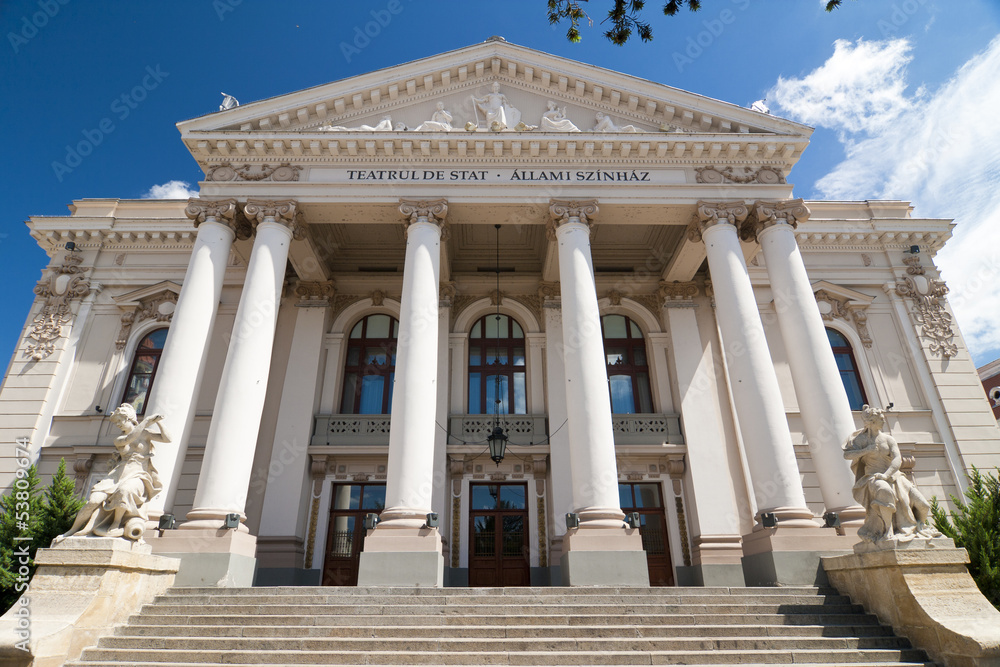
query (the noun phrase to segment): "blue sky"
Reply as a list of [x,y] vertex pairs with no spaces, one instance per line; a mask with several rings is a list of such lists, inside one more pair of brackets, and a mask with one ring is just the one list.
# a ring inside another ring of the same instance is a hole
[[[157,186],[180,180],[195,190],[202,174],[180,140],[174,123],[217,110],[222,90],[247,103],[454,49],[500,34],[512,42],[745,106],[766,96],[773,112],[817,127],[810,147],[791,175],[798,197],[853,199],[896,198],[914,200],[918,215],[957,218],[956,237],[937,259],[952,290],[950,298],[978,366],[1000,356],[1000,224],[1000,40],[1000,3],[984,0],[855,0],[829,15],[818,0],[704,0],[702,11],[669,18],[659,14],[659,1],[646,3],[655,41],[616,47],[603,39],[600,19],[609,3],[603,0],[584,3],[596,19],[577,45],[565,40],[565,26],[548,26],[544,0],[510,0],[501,3],[392,0],[365,2],[266,2],[234,0],[120,3],[74,0],[13,0],[0,3],[0,120],[6,164],[1,181],[0,272],[4,286],[0,309],[0,358],[12,354],[33,298],[32,289],[47,261],[22,224],[32,214],[62,215],[73,199],[93,197],[140,198]],[[101,142],[78,166],[65,170],[67,147],[100,130]],[[379,16],[384,23],[367,43],[355,37]],[[144,100],[121,99],[146,81]]]

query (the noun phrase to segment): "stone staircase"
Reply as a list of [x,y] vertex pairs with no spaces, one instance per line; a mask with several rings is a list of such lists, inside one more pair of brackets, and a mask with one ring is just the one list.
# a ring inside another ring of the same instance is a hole
[[930,665],[925,655],[831,588],[482,588],[476,589],[279,587],[239,589],[172,588],[69,665],[79,666],[284,665],[697,665],[813,663],[827,665]]

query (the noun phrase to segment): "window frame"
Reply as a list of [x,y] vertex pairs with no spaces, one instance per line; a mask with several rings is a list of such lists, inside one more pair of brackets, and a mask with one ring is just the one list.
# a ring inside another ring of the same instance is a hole
[[[848,336],[840,330],[830,326],[825,326],[825,331],[834,333],[844,341],[845,345],[841,346],[834,346],[830,340],[828,332],[827,336],[838,372],[841,378],[842,384],[844,381],[844,373],[849,372],[853,375],[859,389],[860,395],[860,405],[857,406],[851,405],[851,411],[859,411],[863,405],[869,404],[860,366],[856,357],[853,346]],[[847,354],[853,368],[848,371],[843,370],[836,363],[837,354]],[[851,393],[845,383],[844,388],[849,401],[851,400]]]
[[[148,399],[155,382],[167,336],[164,336],[163,344],[158,348],[142,348],[143,341],[160,331],[169,332],[169,326],[157,326],[144,331],[137,336],[137,341],[132,353],[130,361],[121,392],[121,403],[128,403],[136,409],[137,417],[145,414],[148,403]],[[149,379],[145,389],[142,405],[137,408],[134,403],[134,395],[130,401],[129,396],[133,379],[136,375],[136,366],[141,356],[150,356],[154,357],[151,371],[148,373]]]
[[[507,320],[507,336],[502,338],[493,338],[486,335],[487,319],[497,317],[497,312],[490,312],[476,319],[470,326],[466,354],[466,408],[469,414],[492,415],[487,404],[489,376],[501,375],[506,378],[508,409],[502,414],[528,414],[527,405],[528,380],[527,371],[528,346],[524,326],[512,315],[505,313],[499,315]],[[508,361],[506,364],[488,364],[486,351],[489,347],[502,348]],[[472,373],[479,373],[479,410],[473,409]],[[519,407],[517,399],[517,374],[522,376],[524,399],[524,405]],[[514,365],[513,360],[517,349],[521,349],[523,365]],[[479,350],[480,363],[472,364],[472,356],[475,349]],[[483,336],[476,338],[472,337],[478,325]],[[521,337],[514,337],[515,324],[521,332]]]
[[[376,414],[387,415],[391,414],[392,392],[398,341],[399,321],[393,314],[381,312],[367,313],[354,322],[347,330],[341,386],[340,414]],[[363,394],[363,380],[364,376],[382,376],[385,382],[382,400],[382,411],[377,413],[360,412]],[[389,317],[389,338],[367,338],[369,319],[377,316]],[[377,364],[360,363],[368,357],[367,351],[373,348],[385,351],[388,361],[382,368]],[[354,398],[350,412],[345,411],[345,401],[349,390],[348,378],[351,373],[356,373],[359,380],[354,387]],[[358,356],[359,364],[350,365],[351,353],[355,349],[359,350]],[[362,327],[361,336],[353,339],[351,335],[359,323]],[[379,372],[371,372],[372,368]]]
[[[604,313],[600,317],[602,338],[608,382],[608,389],[613,414],[652,414],[656,413],[652,391],[651,369],[649,363],[649,351],[646,335],[636,320],[622,313]],[[612,369],[616,370],[613,375],[624,375],[630,377],[634,412],[615,412],[611,383]],[[626,338],[608,338],[606,331],[605,320],[609,317],[622,317],[625,321]],[[614,364],[608,363],[608,345],[610,341],[612,345],[625,347],[627,351],[627,361]],[[645,396],[648,400],[648,410],[643,409],[642,402],[643,395],[640,389],[640,373],[645,373]],[[635,363],[635,352],[636,348],[641,348],[644,360],[642,364]],[[632,334],[633,325],[639,332],[639,337],[635,338]]]

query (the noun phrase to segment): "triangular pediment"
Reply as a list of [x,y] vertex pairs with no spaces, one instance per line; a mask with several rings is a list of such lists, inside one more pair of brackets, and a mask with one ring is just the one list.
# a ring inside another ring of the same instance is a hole
[[875,298],[868,295],[849,288],[825,281],[821,280],[812,284],[812,289],[815,294],[824,293],[832,297],[850,307],[867,307]]
[[[464,132],[467,123],[474,122],[482,132],[490,129],[471,99],[486,95],[495,83],[526,126],[539,126],[549,100],[566,109],[566,118],[585,134],[598,126],[597,113],[605,114],[616,128],[631,126],[640,134],[666,133],[726,135],[781,135],[807,138],[812,130],[806,126],[685,91],[493,39],[486,42],[420,60],[230,109],[180,123],[178,127],[194,151],[199,134],[220,133],[327,135],[338,131],[320,128],[348,128],[348,132],[391,135],[403,131],[410,132],[432,118],[439,102],[451,114],[455,131]],[[543,132],[543,127],[521,130],[527,132]],[[389,115],[391,123],[379,125]],[[515,131],[513,122],[507,131]]]
[[161,297],[175,301],[181,290],[181,286],[171,281],[161,281],[161,282],[135,290],[125,294],[112,297],[117,305],[124,308],[140,306],[148,303],[154,300],[164,300]]

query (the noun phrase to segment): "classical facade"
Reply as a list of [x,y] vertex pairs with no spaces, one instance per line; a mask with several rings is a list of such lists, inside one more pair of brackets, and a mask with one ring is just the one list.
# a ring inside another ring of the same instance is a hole
[[[840,448],[861,425],[861,405],[884,407],[906,471],[928,496],[960,495],[969,467],[994,468],[1000,463],[1000,436],[932,259],[951,235],[950,221],[918,218],[900,201],[825,202],[796,199],[787,178],[809,141],[810,127],[492,39],[465,49],[181,122],[182,140],[205,173],[198,198],[187,201],[88,199],[74,202],[69,216],[31,218],[30,232],[51,257],[0,394],[1,441],[27,449],[47,474],[65,457],[85,493],[105,471],[115,433],[107,415],[126,401],[141,415],[160,414],[173,439],[157,445],[154,463],[164,490],[150,503],[148,540],[156,553],[182,556],[178,582],[227,585],[292,583],[437,585],[813,583],[820,555],[850,549],[865,514],[852,497],[853,476]],[[505,457],[491,461],[488,436],[506,437]],[[3,458],[3,486],[13,479],[13,455]]]

